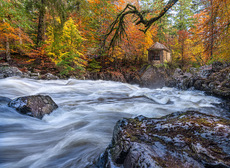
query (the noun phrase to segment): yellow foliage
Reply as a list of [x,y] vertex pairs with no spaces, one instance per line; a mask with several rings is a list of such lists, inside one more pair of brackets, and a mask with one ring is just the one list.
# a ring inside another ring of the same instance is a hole
[[63,32],[57,35],[57,30],[55,30],[52,26],[48,27],[47,31],[47,35],[48,39],[46,40],[46,44],[48,44],[47,48],[46,49],[49,56],[55,64],[59,65],[63,70],[63,74],[68,74],[70,70],[71,71],[74,71],[75,67],[80,69],[83,70],[86,65],[86,61],[85,60],[86,58],[81,52],[82,41],[84,40],[81,36],[79,30],[78,32],[77,26],[71,17],[65,23],[63,28]]

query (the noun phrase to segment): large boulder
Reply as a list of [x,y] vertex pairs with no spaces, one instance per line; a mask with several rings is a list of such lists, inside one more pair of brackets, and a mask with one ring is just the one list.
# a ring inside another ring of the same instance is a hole
[[169,73],[167,69],[163,67],[157,67],[150,65],[145,67],[144,66],[144,71],[143,68],[140,72],[141,80],[142,81],[141,86],[146,87],[152,88],[156,88],[165,86],[165,82],[169,75]]
[[24,114],[41,119],[45,114],[49,114],[54,110],[58,108],[57,104],[54,102],[50,96],[40,95],[32,95],[34,96],[30,96],[20,97],[9,102],[9,106],[14,108],[21,113]]
[[118,167],[122,167],[126,168],[137,167],[161,168],[165,167],[176,168],[204,168],[208,167],[217,168],[226,168],[230,167],[230,120],[200,113],[199,112],[189,111],[191,112],[175,113],[159,119],[147,118],[142,116],[132,119],[125,119],[118,121],[115,127],[111,144],[106,150],[104,154],[100,157],[95,167],[105,168]]
[[8,64],[4,63],[2,64],[0,64],[0,79],[1,79],[14,76],[19,76],[21,77],[23,75],[21,71],[16,67],[10,67]]

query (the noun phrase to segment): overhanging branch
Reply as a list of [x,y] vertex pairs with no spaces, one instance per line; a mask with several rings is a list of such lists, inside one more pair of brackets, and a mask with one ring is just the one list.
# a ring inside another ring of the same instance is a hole
[[109,35],[111,35],[114,31],[114,34],[110,42],[109,47],[114,47],[117,41],[119,40],[126,35],[125,28],[126,28],[125,23],[125,16],[128,15],[132,14],[137,18],[133,21],[136,25],[143,24],[145,28],[146,29],[141,29],[139,30],[145,33],[147,32],[147,31],[151,26],[151,25],[165,15],[166,12],[174,5],[175,5],[178,0],[169,0],[167,4],[165,6],[161,11],[157,17],[154,17],[148,20],[147,18],[146,20],[146,14],[152,12],[149,10],[139,11],[134,5],[128,4],[127,5],[117,16],[115,20],[110,26],[108,32],[105,36],[105,39],[107,39]]

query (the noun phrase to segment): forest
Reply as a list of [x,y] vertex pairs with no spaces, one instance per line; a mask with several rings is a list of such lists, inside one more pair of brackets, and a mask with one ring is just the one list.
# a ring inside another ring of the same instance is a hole
[[[79,77],[89,72],[99,72],[116,71],[123,68],[126,71],[134,71],[139,69],[144,65],[148,63],[148,48],[158,41],[170,49],[172,57],[172,62],[165,62],[163,66],[168,66],[179,67],[185,70],[191,67],[198,67],[218,61],[230,61],[230,37],[229,33],[230,29],[230,0],[180,0],[176,1],[148,0],[0,0],[0,62],[7,62],[18,67],[23,71],[37,71],[43,73],[50,72],[64,76],[69,76],[73,75]],[[152,18],[158,18],[153,22],[146,26],[145,21]],[[167,3],[173,4],[167,8]],[[158,17],[164,11],[162,16]]]

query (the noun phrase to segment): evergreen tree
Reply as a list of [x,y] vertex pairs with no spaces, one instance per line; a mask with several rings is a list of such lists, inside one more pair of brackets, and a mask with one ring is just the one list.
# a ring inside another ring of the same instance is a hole
[[176,40],[178,41],[174,47],[174,50],[180,51],[178,52],[174,52],[174,53],[176,56],[181,62],[181,66],[184,66],[185,64],[189,59],[188,48],[187,44],[189,36],[189,31],[190,29],[193,25],[195,21],[193,17],[194,13],[191,9],[192,5],[193,7],[192,0],[180,0],[173,8],[173,15],[172,19],[174,23],[173,29],[177,35],[177,39]]
[[47,36],[48,36],[47,42],[48,46],[47,47],[47,51],[48,55],[50,55],[55,63],[60,67],[61,75],[68,75],[72,74],[83,73],[85,70],[86,63],[84,55],[82,54],[80,48],[81,50],[83,40],[84,40],[80,34],[72,18],[69,19],[69,20],[64,23],[63,31],[61,35],[58,37],[58,41],[55,37],[55,32],[53,28],[51,26],[48,30]]

